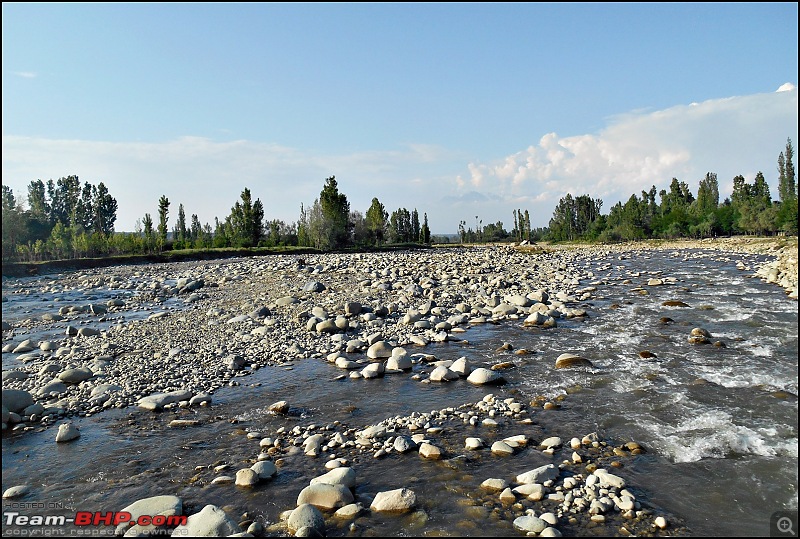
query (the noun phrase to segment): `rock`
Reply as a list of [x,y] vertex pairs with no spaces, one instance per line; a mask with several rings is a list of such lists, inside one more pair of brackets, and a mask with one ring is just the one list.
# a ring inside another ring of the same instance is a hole
[[384,375],[385,368],[383,363],[378,362],[376,363],[372,363],[368,365],[360,371],[361,376],[366,379],[371,379],[380,377]]
[[513,492],[526,497],[532,501],[540,501],[544,498],[545,490],[544,485],[537,483],[527,483],[513,489]]
[[553,464],[549,464],[534,469],[516,476],[516,481],[521,484],[540,483],[545,483],[546,481],[555,480],[559,474],[558,468]]
[[125,512],[130,513],[131,517],[129,522],[119,524],[115,531],[115,535],[123,535],[131,528],[136,528],[139,533],[149,535],[148,531],[153,531],[158,527],[154,526],[131,526],[131,523],[136,522],[138,518],[144,515],[151,516],[168,516],[181,515],[183,510],[182,501],[179,497],[171,495],[160,495],[139,500],[123,508],[120,512]]
[[514,449],[506,443],[502,441],[497,441],[492,444],[491,448],[491,452],[494,454],[504,456],[512,455],[514,453]]
[[396,490],[378,492],[370,505],[370,509],[374,512],[406,512],[412,509],[416,503],[416,494],[411,490],[406,488],[394,489]]
[[24,371],[20,370],[10,370],[8,371],[2,371],[2,381],[6,381],[23,380],[28,378],[28,373]]
[[85,337],[90,336],[96,336],[101,334],[100,330],[93,328],[83,327],[79,329],[78,330],[77,335]]
[[310,484],[313,485],[320,483],[332,485],[342,485],[351,489],[355,488],[356,482],[356,475],[354,470],[349,467],[338,467],[321,476],[311,479]]
[[352,493],[349,488],[341,484],[333,485],[322,483],[316,483],[304,488],[297,497],[297,506],[307,503],[313,505],[321,510],[330,511],[337,509],[353,502],[354,498]]
[[236,521],[231,518],[220,508],[214,505],[208,504],[200,512],[188,517],[186,524],[176,527],[171,534],[172,537],[221,537],[233,535],[241,531]]
[[477,368],[471,372],[467,379],[468,382],[476,385],[497,384],[501,384],[505,383],[505,378],[497,372],[484,368]]
[[411,437],[402,435],[396,437],[393,446],[396,451],[400,453],[405,453],[412,450],[416,449],[417,445]]
[[269,405],[268,410],[269,413],[281,415],[285,415],[289,412],[290,408],[288,401],[282,400]]
[[58,375],[58,377],[63,383],[76,384],[91,378],[94,375],[90,368],[84,367],[79,367],[65,370]]
[[294,534],[299,530],[303,528],[311,528],[324,535],[325,529],[325,522],[323,514],[317,508],[310,504],[302,504],[292,511],[287,520],[287,526],[290,533]]
[[689,307],[691,306],[687,304],[682,301],[674,300],[669,300],[662,303],[662,306],[675,307]]
[[137,404],[140,408],[153,411],[157,411],[163,409],[166,405],[180,402],[184,400],[188,401],[192,397],[192,393],[187,390],[177,390],[166,393],[155,393],[139,400]]
[[227,368],[235,371],[240,370],[244,368],[246,363],[245,358],[240,355],[229,355],[223,359],[223,363]]
[[387,358],[392,357],[393,347],[386,341],[382,340],[376,342],[369,347],[367,351],[367,356],[371,359],[383,359]]
[[359,503],[352,503],[354,504],[349,504],[339,509],[334,513],[334,517],[344,519],[353,519],[360,515],[364,508]]
[[516,518],[513,522],[513,527],[519,530],[530,533],[541,533],[548,525],[543,519],[527,515]]
[[403,371],[411,370],[413,366],[411,358],[405,353],[401,354],[395,354],[394,352],[402,349],[395,348],[391,357],[387,359],[386,366],[385,368],[388,370],[405,370]]
[[332,319],[326,319],[316,324],[315,329],[318,333],[323,333],[334,334],[339,332],[340,330],[336,323],[336,321]]
[[557,358],[555,364],[556,369],[581,367],[593,367],[593,364],[589,360],[571,353],[564,353]]
[[454,372],[458,373],[460,376],[467,377],[471,372],[471,367],[466,357],[462,356],[456,360],[450,365],[449,369]]
[[40,396],[47,396],[55,393],[59,395],[64,393],[67,391],[67,387],[64,383],[57,379],[54,379],[40,388],[36,393]]
[[258,476],[262,480],[269,479],[277,473],[277,469],[274,463],[266,460],[262,460],[257,462],[250,467]]
[[465,441],[465,445],[466,449],[473,450],[479,449],[484,447],[484,443],[482,439],[475,437],[468,437]]
[[540,448],[549,449],[558,447],[562,445],[562,441],[560,437],[550,437],[540,442]]
[[309,292],[316,293],[324,291],[327,288],[323,284],[317,281],[310,281],[303,286],[302,290],[305,292]]
[[2,497],[4,499],[12,499],[21,497],[25,495],[30,491],[30,487],[26,485],[17,485],[9,488],[4,491]]
[[598,477],[600,481],[601,486],[608,488],[612,487],[620,489],[624,488],[626,484],[624,479],[620,477],[610,473],[605,469],[600,468],[594,471],[594,475]]
[[506,480],[497,478],[489,478],[482,482],[480,486],[483,490],[486,490],[490,492],[499,492],[504,490],[508,487],[508,483]]
[[442,365],[440,365],[433,370],[430,375],[430,380],[433,382],[445,382],[459,379],[459,374]]
[[258,483],[260,479],[259,474],[251,468],[245,468],[237,471],[236,476],[235,482],[236,486],[251,487]]
[[28,392],[23,390],[9,389],[2,389],[2,405],[11,412],[19,413],[27,407],[31,405],[35,402],[33,396]]
[[442,452],[441,448],[429,443],[424,442],[419,445],[419,453],[423,458],[435,460],[442,458]]
[[68,442],[76,439],[80,437],[80,433],[76,427],[70,422],[59,425],[58,431],[56,437],[56,442],[60,443],[64,442]]

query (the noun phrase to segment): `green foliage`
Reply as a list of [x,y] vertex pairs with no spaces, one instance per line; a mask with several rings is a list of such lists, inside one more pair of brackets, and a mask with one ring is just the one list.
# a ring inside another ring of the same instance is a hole
[[320,248],[326,250],[345,248],[350,244],[351,223],[349,222],[350,208],[346,195],[339,193],[335,175],[325,179],[325,184],[320,194],[319,202],[321,213],[321,229],[319,235],[321,240]]
[[384,206],[377,198],[373,198],[370,208],[367,211],[365,219],[367,228],[372,244],[379,246],[385,242],[388,229],[388,222],[389,216]]

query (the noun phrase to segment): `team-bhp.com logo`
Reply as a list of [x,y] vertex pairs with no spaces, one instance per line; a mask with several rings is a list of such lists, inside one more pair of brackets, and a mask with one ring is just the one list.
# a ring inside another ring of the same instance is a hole
[[185,525],[188,517],[180,515],[140,515],[134,519],[132,514],[124,511],[118,512],[99,512],[77,511],[72,519],[62,515],[25,515],[12,511],[5,511],[3,521],[6,526],[64,526],[68,524],[82,527],[115,526],[123,524],[143,526],[168,527]]

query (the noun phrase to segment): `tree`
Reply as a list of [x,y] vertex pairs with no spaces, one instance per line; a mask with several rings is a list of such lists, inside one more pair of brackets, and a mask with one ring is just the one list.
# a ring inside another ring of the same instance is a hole
[[411,217],[410,241],[418,242],[420,234],[420,222],[418,212],[416,208],[411,212]]
[[778,159],[779,181],[779,197],[781,202],[785,202],[797,199],[797,194],[794,165],[793,160],[794,151],[792,146],[791,139],[787,139],[785,152],[781,152]]
[[388,214],[384,206],[377,198],[373,198],[370,208],[367,210],[365,218],[366,224],[370,237],[374,244],[380,246],[385,240],[387,230],[388,218]]
[[793,159],[794,151],[791,143],[791,139],[787,139],[787,143],[785,153],[781,153],[778,159],[779,181],[779,195],[781,202],[780,207],[777,212],[776,225],[784,232],[790,234],[797,234],[798,230],[798,196]]
[[175,240],[177,249],[186,247],[187,239],[187,228],[184,208],[182,203],[179,204],[177,220],[173,233],[173,239]]
[[157,239],[160,251],[166,242],[168,229],[167,227],[168,219],[168,210],[170,203],[166,196],[162,195],[159,200],[158,205],[159,220],[158,229],[158,235]]
[[424,213],[423,223],[420,232],[419,242],[423,244],[430,244],[431,240],[431,234],[428,223],[427,213]]
[[143,223],[143,229],[145,248],[147,252],[151,251],[153,246],[154,240],[153,219],[149,213],[145,213],[142,223]]
[[100,182],[97,186],[92,188],[92,228],[95,233],[108,237],[113,234],[117,214],[118,204],[115,198],[111,196],[103,182]]
[[346,195],[339,193],[335,175],[325,179],[325,184],[320,194],[319,200],[324,224],[324,232],[321,245],[323,249],[335,249],[345,247],[349,244],[350,239],[351,223],[349,222],[350,208]]
[[714,213],[719,204],[719,188],[716,173],[708,172],[703,180],[700,181],[697,198],[694,202],[697,214],[701,217]]

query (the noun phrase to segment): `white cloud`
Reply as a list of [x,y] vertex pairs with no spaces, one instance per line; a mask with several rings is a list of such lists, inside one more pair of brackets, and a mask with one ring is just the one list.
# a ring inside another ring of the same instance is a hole
[[796,88],[797,87],[793,84],[788,82],[782,85],[775,91],[780,92],[795,90]]
[[[598,133],[563,138],[554,133],[545,134],[536,144],[491,163],[468,163],[472,188],[482,187],[508,201],[524,200],[541,205],[541,213],[550,215],[558,200],[567,193],[575,195],[586,194],[603,199],[605,211],[612,205],[654,185],[659,189],[665,188],[673,177],[686,182],[694,189],[707,172],[717,172],[723,197],[730,193],[733,177],[740,173],[751,180],[757,171],[763,171],[774,192],[777,187],[773,178],[778,155],[784,147],[787,137],[797,141],[797,89],[787,83],[780,92],[711,100],[657,111],[628,113],[609,118],[607,127]],[[544,227],[549,219],[544,219],[539,223]]]
[[16,71],[18,72],[13,72],[13,74],[19,77],[26,78],[35,78],[37,77],[37,73],[28,71]]
[[[267,217],[292,222],[297,220],[301,203],[307,205],[317,199],[327,177],[335,174],[341,191],[347,195],[352,209],[365,212],[376,195],[390,212],[399,207],[419,208],[420,213],[432,211],[429,193],[442,191],[450,185],[451,177],[436,173],[444,161],[454,159],[455,154],[439,147],[427,145],[410,145],[398,150],[361,152],[325,155],[274,144],[245,141],[218,142],[206,138],[189,136],[161,143],[105,142],[78,140],[57,140],[14,136],[3,136],[3,183],[9,185],[18,199],[25,200],[29,182],[40,178],[45,182],[76,173],[83,182],[95,183],[104,182],[119,204],[117,230],[133,230],[135,222],[147,212],[154,214],[157,210],[157,200],[163,193],[171,202],[170,214],[176,215],[178,205],[183,203],[187,217],[196,213],[201,222],[214,224],[214,217],[224,219],[245,187],[264,203]],[[446,167],[455,171],[461,158]]]
[[761,169],[776,196],[776,163],[788,137],[797,142],[797,88],[784,85],[780,92],[713,100],[656,111],[640,110],[608,118],[606,127],[597,133],[561,138],[554,132],[537,136],[539,142],[491,162],[482,162],[451,149],[433,145],[409,144],[393,149],[326,154],[274,144],[241,140],[221,142],[199,137],[185,137],[164,142],[110,142],[3,136],[2,178],[20,200],[25,198],[29,182],[76,174],[93,185],[103,181],[119,203],[117,230],[132,230],[136,220],[146,213],[156,214],[158,197],[165,194],[172,203],[170,212],[174,217],[181,202],[188,217],[196,213],[203,223],[225,218],[245,186],[264,203],[267,217],[296,221],[301,203],[310,204],[318,197],[325,178],[335,174],[353,209],[365,212],[375,196],[391,211],[403,207],[428,214],[433,233],[454,233],[461,219],[471,222],[477,214],[484,223],[504,221],[509,229],[513,209],[530,209],[532,226],[546,226],[559,199],[567,193],[588,194],[604,201],[603,211],[652,185],[665,189],[673,176],[694,188],[709,170],[718,174],[722,197],[729,195],[733,176],[740,174],[751,180]]

